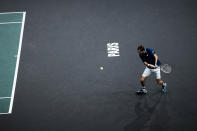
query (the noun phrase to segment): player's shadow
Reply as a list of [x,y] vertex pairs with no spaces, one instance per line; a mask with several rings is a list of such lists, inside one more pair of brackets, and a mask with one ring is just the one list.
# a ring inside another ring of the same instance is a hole
[[135,96],[139,98],[138,99],[137,103],[135,105],[134,110],[137,116],[138,117],[124,127],[124,131],[141,131],[146,130],[154,131],[152,130],[166,131],[168,130],[168,126],[169,118],[167,106],[167,94],[161,94],[161,92],[158,92],[158,91],[153,94],[149,94],[145,95]]

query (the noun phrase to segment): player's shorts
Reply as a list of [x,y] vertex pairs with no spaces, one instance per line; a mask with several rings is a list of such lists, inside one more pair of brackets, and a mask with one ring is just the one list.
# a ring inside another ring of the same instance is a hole
[[142,77],[146,77],[150,76],[152,72],[155,73],[156,79],[160,79],[161,78],[160,67],[159,67],[155,69],[151,69],[147,67],[146,67],[142,75]]

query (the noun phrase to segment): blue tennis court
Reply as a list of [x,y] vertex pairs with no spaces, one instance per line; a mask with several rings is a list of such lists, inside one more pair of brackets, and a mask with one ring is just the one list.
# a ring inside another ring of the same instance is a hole
[[14,99],[15,90],[17,78],[18,69],[20,60],[20,56],[22,43],[23,32],[25,19],[25,12],[9,12],[5,13],[0,13],[0,64],[0,114],[4,114],[11,113],[13,105]]

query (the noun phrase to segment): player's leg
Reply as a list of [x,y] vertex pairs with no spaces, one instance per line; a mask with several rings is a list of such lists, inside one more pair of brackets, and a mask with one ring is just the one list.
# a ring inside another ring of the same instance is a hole
[[147,66],[144,71],[140,80],[140,82],[143,88],[145,88],[145,79],[149,76],[151,75],[151,71]]
[[146,77],[142,76],[140,80],[140,82],[143,88],[144,86],[145,88],[145,81]]
[[146,67],[144,71],[140,80],[140,82],[142,86],[142,88],[135,93],[141,93],[146,94],[147,92],[145,85],[145,80],[151,73],[150,69]]
[[158,84],[163,86],[161,87],[166,87],[167,85],[165,82],[160,79],[156,79],[157,83]]
[[167,88],[167,83],[164,82],[160,79],[156,79],[157,83],[162,86],[162,92],[166,93],[165,92],[167,91],[166,86]]
[[167,82],[166,84],[165,82],[161,80],[161,74],[159,66],[158,68],[153,70],[153,71],[156,75],[156,79],[157,83],[158,84],[162,86],[162,91],[165,92],[167,91],[166,86],[167,86]]

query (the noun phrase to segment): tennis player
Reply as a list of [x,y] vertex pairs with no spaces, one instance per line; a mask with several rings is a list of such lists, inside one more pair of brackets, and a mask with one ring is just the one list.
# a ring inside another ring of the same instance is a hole
[[143,45],[139,45],[141,46],[138,46],[137,50],[140,57],[145,66],[146,66],[144,71],[140,80],[142,87],[141,89],[136,92],[137,93],[139,93],[146,94],[147,92],[145,84],[145,79],[149,76],[150,76],[152,72],[156,75],[156,80],[158,84],[162,86],[162,92],[164,92],[164,93],[168,90],[166,89],[167,83],[163,82],[161,79],[160,67],[161,63],[159,60],[157,55],[152,49],[148,48],[145,49]]

